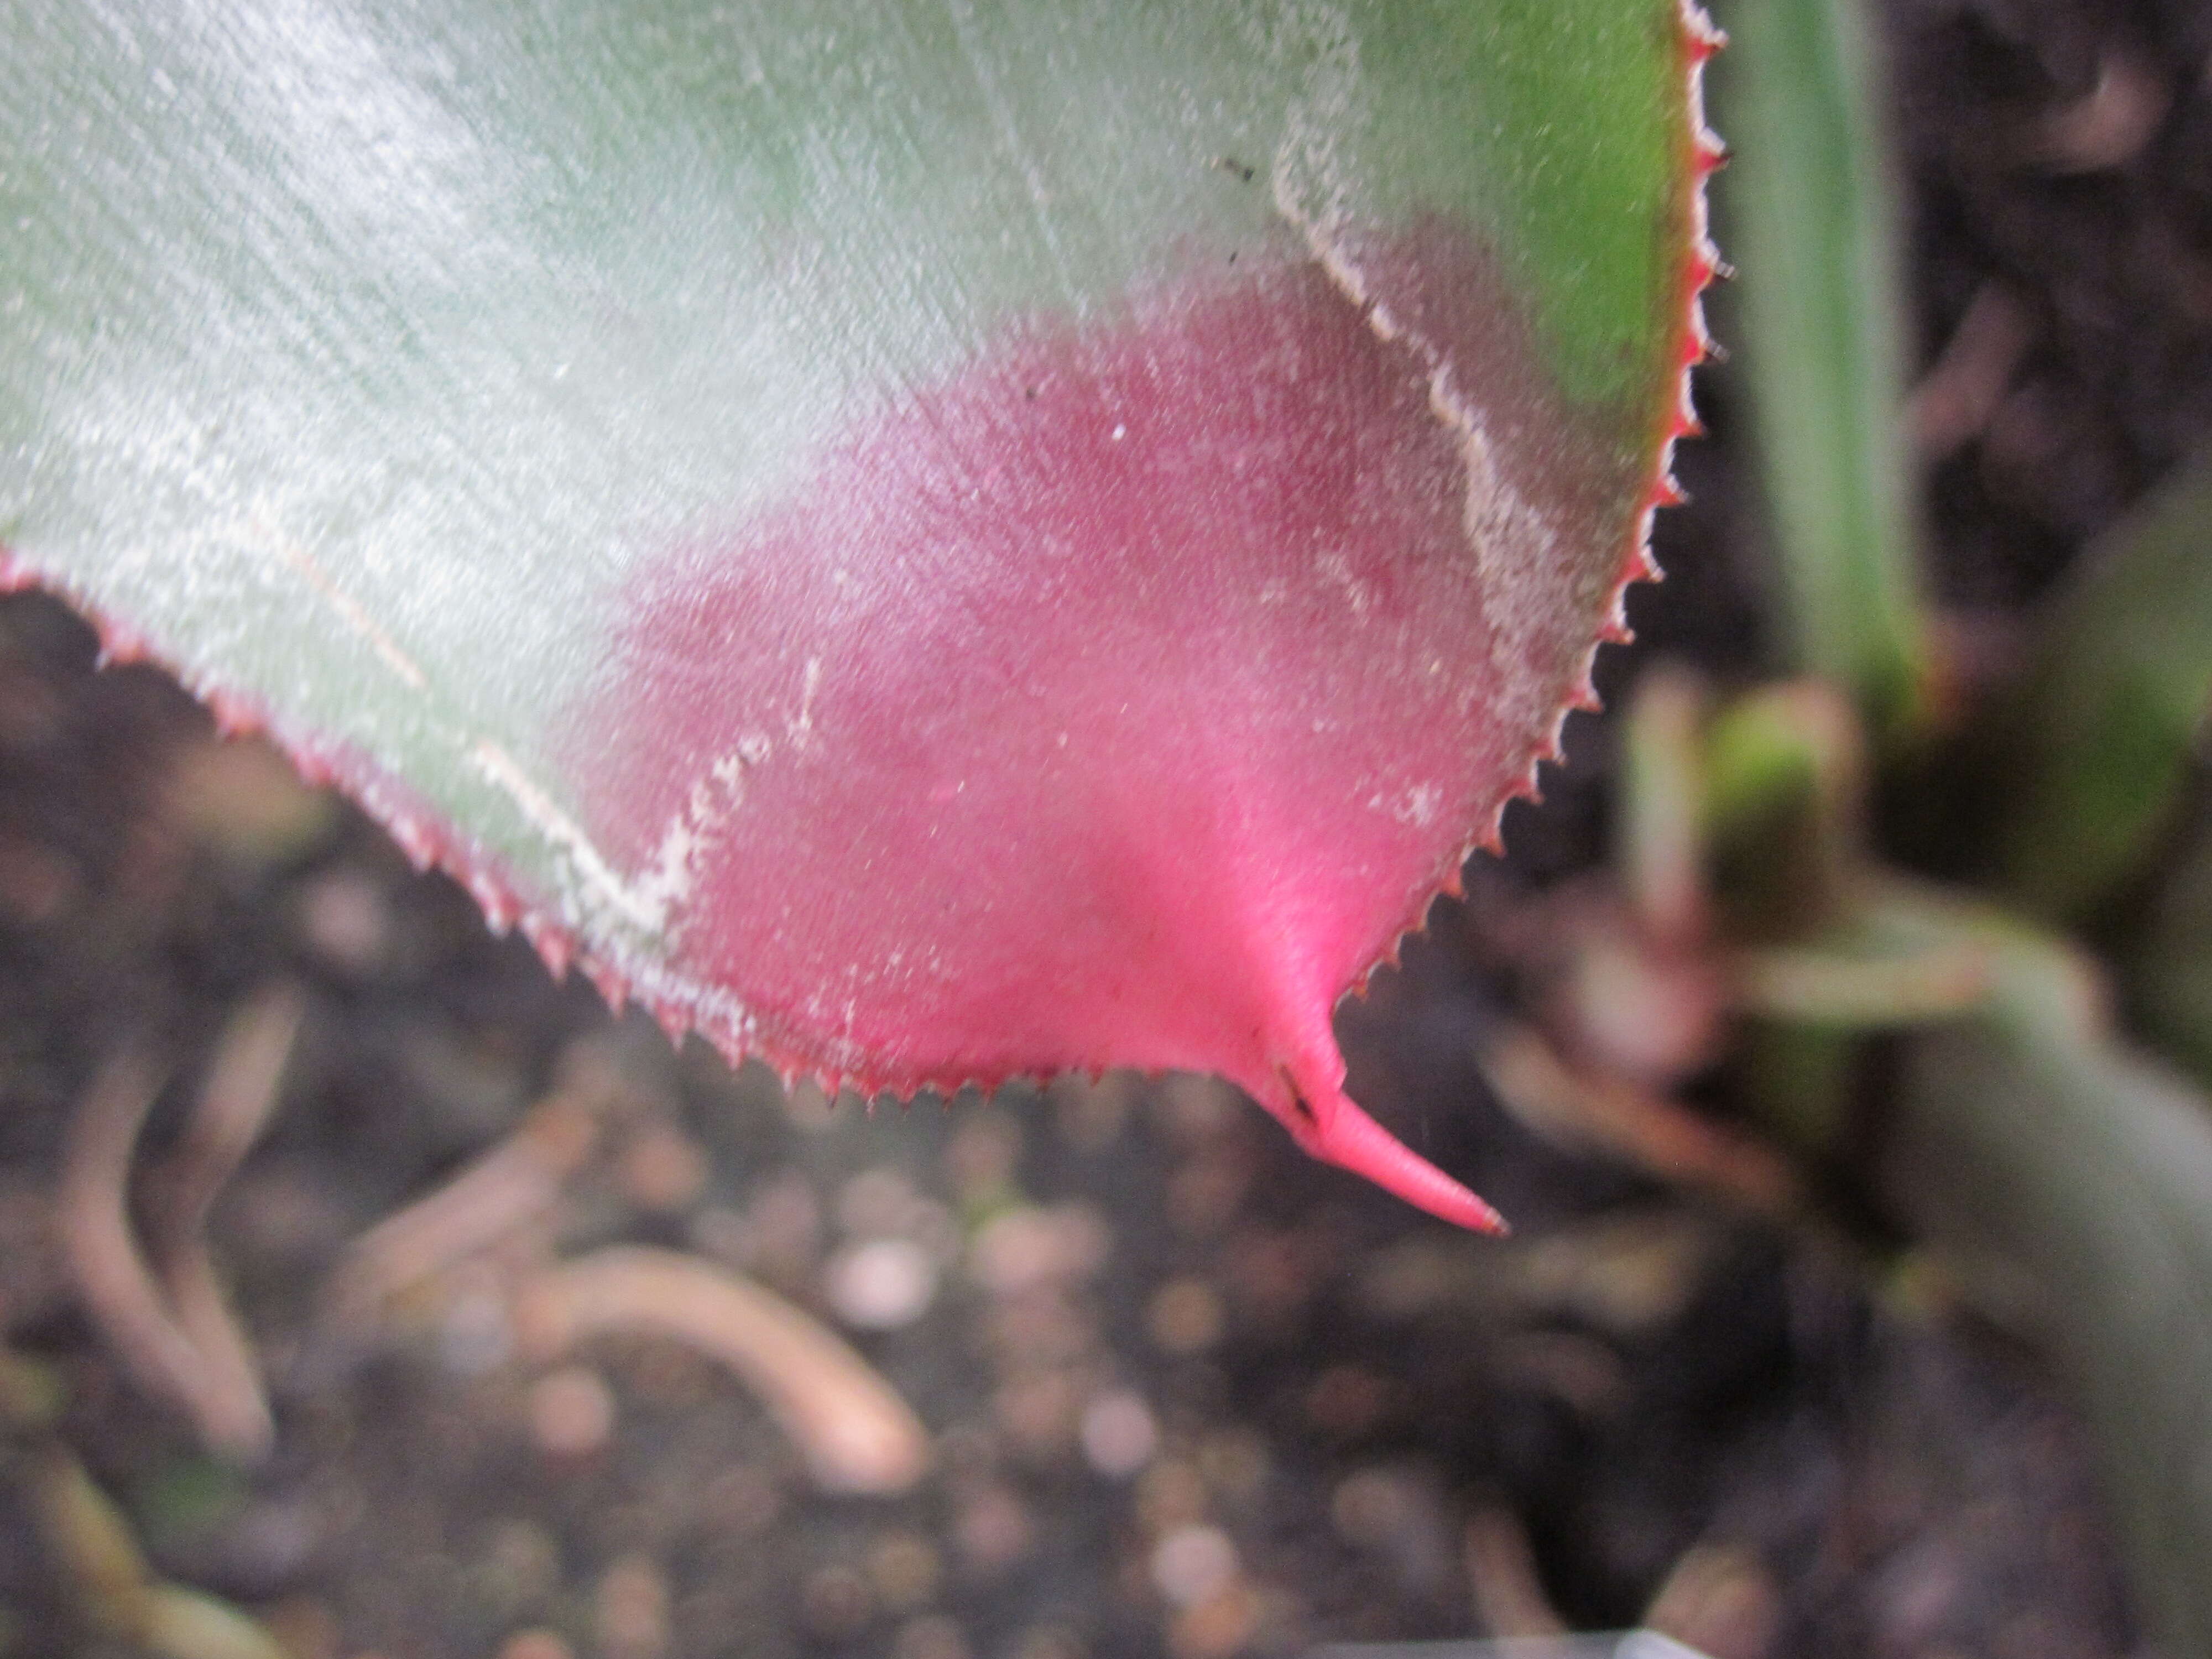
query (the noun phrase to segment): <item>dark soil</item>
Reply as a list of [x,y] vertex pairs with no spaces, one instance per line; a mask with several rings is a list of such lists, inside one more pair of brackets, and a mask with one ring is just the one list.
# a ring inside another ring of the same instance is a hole
[[[1536,1139],[1491,1101],[1474,1053],[1513,994],[1467,911],[1453,907],[1343,1021],[1358,1097],[1515,1218],[1512,1243],[1464,1240],[1300,1156],[1257,1110],[1197,1079],[1106,1082],[869,1114],[666,1041],[486,930],[463,892],[413,872],[367,821],[222,748],[184,694],[148,671],[94,672],[91,635],[52,602],[0,605],[0,1302],[15,1348],[52,1364],[67,1391],[58,1436],[118,1501],[159,1571],[261,1613],[297,1656],[890,1654],[906,1659],[1304,1653],[1320,1642],[1474,1635],[1517,1590],[1592,1629],[1633,1624],[1663,1593],[1668,1621],[1724,1659],[1771,1656],[2122,1656],[2133,1638],[2081,1430],[2033,1356],[1815,1231],[1769,1224]],[[1939,598],[2006,623],[2212,423],[2212,10],[2106,0],[1890,0],[1922,359],[1932,363],[1993,283],[2026,322],[2002,398],[1934,465],[1927,507]],[[276,1397],[276,1453],[249,1474],[208,1457],[181,1414],[149,1397],[76,1310],[47,1231],[64,1125],[106,1059],[138,1042],[177,1067],[141,1157],[159,1164],[229,1010],[270,981],[300,986],[309,1010],[276,1117],[215,1213],[216,1250]],[[933,1437],[932,1472],[903,1498],[825,1497],[754,1393],[672,1343],[606,1339],[540,1364],[519,1351],[502,1273],[616,1240],[670,1245],[756,1278],[844,1332],[911,1403]],[[453,1266],[365,1340],[335,1345],[319,1322],[324,1283],[350,1240],[508,1136],[578,1042],[603,1045],[629,1079],[626,1115],[550,1215],[484,1261]],[[1656,653],[1689,657],[1723,679],[1762,670],[1760,536],[1726,369],[1700,386],[1714,439],[1680,458],[1696,503],[1660,526],[1668,583],[1632,596],[1640,644],[1603,660],[1609,698]],[[1511,907],[1596,860],[1608,792],[1604,727],[1582,719],[1544,807],[1513,810],[1510,860],[1477,880],[1486,907]],[[0,1651],[118,1653],[32,1517],[21,1455],[0,1471]],[[2087,95],[2117,61],[2160,101],[2133,152],[2075,172],[2037,157],[2051,113]]]

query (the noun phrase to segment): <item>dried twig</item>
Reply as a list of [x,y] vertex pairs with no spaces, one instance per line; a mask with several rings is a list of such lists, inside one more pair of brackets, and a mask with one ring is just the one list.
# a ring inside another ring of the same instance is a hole
[[[87,1311],[141,1383],[183,1406],[211,1449],[249,1461],[266,1455],[274,1431],[267,1406],[256,1382],[241,1393],[234,1370],[210,1364],[173,1315],[140,1252],[128,1216],[128,1179],[136,1139],[160,1088],[160,1079],[141,1051],[128,1048],[107,1064],[81,1102],[69,1127],[57,1206],[57,1228]],[[217,1291],[215,1310],[226,1320]]]
[[277,1103],[281,1081],[304,1014],[303,1000],[295,988],[277,985],[258,994],[227,1024],[171,1174],[155,1242],[163,1280],[177,1323],[210,1373],[210,1386],[238,1401],[255,1403],[237,1407],[241,1421],[251,1416],[267,1425],[269,1413],[258,1364],[225,1295],[207,1246],[204,1226],[215,1200],[256,1141]]
[[816,1480],[829,1491],[886,1495],[907,1490],[919,1479],[928,1460],[927,1434],[906,1403],[854,1351],[805,1313],[764,1290],[695,1257],[649,1247],[615,1246],[547,1270],[528,1281],[517,1302],[516,1324],[526,1346],[543,1363],[597,1335],[619,1333],[665,1336],[729,1367],[756,1389],[803,1454]]
[[605,1058],[591,1050],[573,1059],[553,1092],[532,1108],[510,1134],[434,1192],[369,1229],[354,1242],[330,1281],[325,1296],[325,1320],[335,1331],[356,1334],[374,1326],[388,1302],[408,1288],[488,1248],[554,1206],[563,1185],[583,1164],[599,1139],[605,1108],[620,1090],[620,1079]]
[[1535,1030],[1502,1025],[1485,1046],[1480,1066],[1502,1103],[1527,1126],[1558,1143],[1623,1155],[1662,1177],[1718,1191],[1761,1213],[1790,1211],[1796,1202],[1796,1184],[1785,1161],[1759,1142],[1729,1130],[1662,1094],[1615,1077],[1587,1073],[1569,1066]]
[[1531,1544],[1518,1516],[1510,1510],[1493,1506],[1478,1510],[1468,1517],[1463,1537],[1463,1559],[1478,1619],[1493,1638],[1530,1638],[1565,1636],[1568,1628],[1552,1606],[1542,1586]]
[[2122,167],[2133,161],[2154,138],[2172,104],[2172,88],[2151,63],[2133,50],[2116,47],[2101,57],[2094,85],[2086,95],[2044,116],[2035,125],[2026,147],[2027,161],[2047,171],[2064,174],[2089,173]]
[[185,1407],[212,1450],[253,1462],[268,1454],[275,1429],[258,1364],[225,1295],[205,1243],[205,1223],[216,1198],[256,1139],[277,1100],[279,1083],[303,1013],[298,992],[281,986],[259,994],[227,1024],[181,1148],[173,1163],[156,1235],[159,1279],[147,1266],[130,1221],[128,1188],[135,1145],[161,1083],[142,1054],[127,1049],[104,1070],[81,1103],[69,1129],[57,1224],[82,1298],[90,1315],[141,1382]]
[[280,984],[264,988],[233,1016],[225,1026],[182,1144],[172,1158],[166,1178],[167,1198],[161,1231],[165,1249],[182,1248],[201,1235],[215,1200],[258,1138],[278,1099],[279,1087],[304,1015],[304,1001],[296,988]]
[[1923,462],[1932,465],[1946,459],[1984,432],[2012,384],[2017,368],[2035,339],[2035,322],[2023,303],[2002,284],[1991,281],[1978,289],[1936,362],[1911,391],[1907,418]]
[[1713,1659],[1765,1659],[1771,1649],[1783,1610],[1772,1576],[1755,1553],[1740,1546],[1710,1541],[1695,1546],[1679,1559],[1645,1612],[1643,1625]]

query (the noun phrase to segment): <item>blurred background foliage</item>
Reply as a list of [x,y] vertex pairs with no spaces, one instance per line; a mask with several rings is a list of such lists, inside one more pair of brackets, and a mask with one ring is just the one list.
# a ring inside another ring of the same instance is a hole
[[[1893,118],[1860,0],[1741,0],[1717,9],[1733,45],[1712,71],[1712,118],[1735,152],[1718,189],[1719,236],[1742,275],[1721,305],[1749,409],[1777,582],[1772,683],[1720,691],[1648,676],[1627,725],[1620,879],[1646,955],[1697,952],[1721,983],[1731,1101],[1788,1148],[1816,1194],[1873,1190],[1925,1245],[1919,1255],[1869,1241],[1877,1261],[1940,1260],[1983,1308],[2048,1346],[2087,1407],[2147,1630],[2168,1654],[2212,1653],[2212,846],[2199,805],[2212,676],[2212,459],[2187,462],[2075,559],[1997,672],[1974,660],[1971,639],[1930,604],[1918,556],[1923,458],[1955,441],[1942,426],[1983,415],[2016,355],[1997,296],[1969,311],[1954,349],[1907,397]],[[2042,131],[2055,170],[2096,171],[2112,146],[2146,137],[2120,62],[2070,116]]]

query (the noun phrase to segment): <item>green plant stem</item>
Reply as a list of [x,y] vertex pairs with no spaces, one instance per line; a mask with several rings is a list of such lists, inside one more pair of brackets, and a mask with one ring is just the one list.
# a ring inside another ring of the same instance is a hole
[[1877,114],[1870,57],[1856,0],[1741,0],[1717,8],[1733,43],[1714,67],[1717,118],[1736,155],[1717,191],[1727,250],[1742,274],[1734,297],[1779,569],[1793,665],[1849,689],[1884,749],[1912,734],[1925,713],[1926,646],[1914,574],[1911,481],[1904,431],[1895,204]]

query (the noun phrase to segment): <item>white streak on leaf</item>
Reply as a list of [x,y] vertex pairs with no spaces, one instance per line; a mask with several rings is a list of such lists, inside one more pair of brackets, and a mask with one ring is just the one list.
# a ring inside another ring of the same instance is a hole
[[810,656],[805,665],[799,709],[787,725],[787,735],[794,750],[804,750],[813,735],[813,705],[822,679],[823,660],[819,656]]
[[665,927],[668,906],[666,897],[653,892],[651,881],[634,883],[623,879],[582,830],[525,770],[507,750],[489,738],[478,738],[469,751],[471,761],[487,779],[509,796],[533,827],[562,850],[584,879],[634,927],[657,935]]

